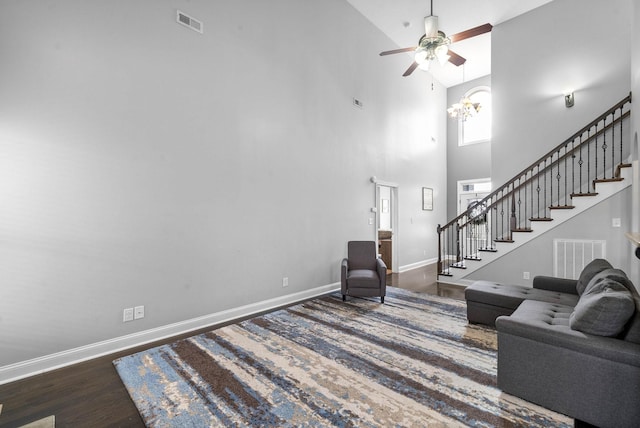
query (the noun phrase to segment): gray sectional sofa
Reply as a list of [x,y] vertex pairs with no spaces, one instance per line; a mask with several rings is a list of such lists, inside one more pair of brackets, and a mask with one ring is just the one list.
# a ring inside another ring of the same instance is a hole
[[577,422],[584,422],[600,427],[640,427],[640,295],[622,270],[614,269],[605,260],[597,259],[586,266],[578,280],[569,280],[550,277],[535,277],[532,288],[478,281],[467,288],[465,293],[468,307],[467,315],[470,322],[495,325],[498,336],[498,385],[503,391],[575,418]]

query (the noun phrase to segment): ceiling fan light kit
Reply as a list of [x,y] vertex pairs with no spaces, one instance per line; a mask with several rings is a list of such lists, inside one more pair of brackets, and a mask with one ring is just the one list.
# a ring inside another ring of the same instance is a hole
[[487,23],[448,37],[444,32],[439,30],[438,23],[438,17],[433,15],[433,2],[431,2],[431,15],[424,17],[425,34],[419,40],[418,47],[410,47],[381,52],[381,56],[400,53],[410,52],[414,51],[414,61],[402,76],[409,76],[417,68],[428,71],[430,62],[437,59],[443,65],[450,62],[456,66],[463,65],[466,59],[459,55],[449,49],[450,44],[491,31],[492,25]]

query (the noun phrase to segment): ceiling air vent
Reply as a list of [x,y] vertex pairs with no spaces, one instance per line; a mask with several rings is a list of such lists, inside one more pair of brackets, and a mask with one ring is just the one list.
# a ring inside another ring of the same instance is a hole
[[198,32],[202,34],[203,32],[203,23],[200,21],[191,17],[184,13],[178,10],[177,13],[177,22]]

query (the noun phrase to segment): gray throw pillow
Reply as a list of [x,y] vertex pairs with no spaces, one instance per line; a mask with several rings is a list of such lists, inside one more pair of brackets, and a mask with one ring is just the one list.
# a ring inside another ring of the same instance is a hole
[[611,269],[612,265],[607,261],[603,259],[595,259],[584,267],[577,282],[576,286],[576,290],[578,295],[582,295],[585,289],[593,277],[597,274],[606,269]]
[[570,316],[570,328],[590,334],[602,336],[616,336],[622,332],[626,324],[635,311],[635,302],[629,290],[621,283],[605,275],[599,275],[593,278],[580,298],[573,312]]

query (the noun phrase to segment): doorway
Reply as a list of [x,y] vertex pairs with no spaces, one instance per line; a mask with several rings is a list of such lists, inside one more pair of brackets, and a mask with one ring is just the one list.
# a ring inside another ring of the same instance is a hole
[[[482,207],[479,202],[491,193],[491,178],[482,178],[480,179],[464,180],[458,181],[458,199],[457,214],[459,215],[470,210],[473,210],[476,205],[478,205],[479,212],[486,212],[486,206]],[[467,248],[472,248],[477,247],[484,248],[488,247],[490,234],[487,214],[474,218],[475,227],[470,228],[468,233],[465,235],[468,241],[466,242]]]
[[377,181],[375,189],[376,213],[376,241],[379,255],[387,266],[387,273],[397,272],[398,268],[397,256],[398,250],[398,235],[397,231],[398,217],[398,184],[381,182]]

